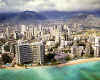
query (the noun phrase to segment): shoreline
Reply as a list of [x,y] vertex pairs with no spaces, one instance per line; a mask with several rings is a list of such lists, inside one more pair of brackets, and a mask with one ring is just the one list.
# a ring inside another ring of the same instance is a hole
[[30,67],[28,66],[27,68],[15,65],[17,66],[13,67],[6,67],[8,66],[4,67],[6,66],[0,67],[0,69],[14,69],[12,70],[21,69],[28,69],[35,68],[40,67],[38,68],[45,67],[49,67],[54,66],[58,67],[69,66],[79,64],[85,63],[89,62],[100,61],[100,58],[90,58],[86,59],[81,59],[70,61],[67,62],[63,64],[53,65],[40,66],[34,66]]
[[58,67],[69,66],[73,65],[86,63],[89,62],[100,61],[100,58],[90,58],[86,59],[81,59],[70,61],[66,62],[68,63],[63,64],[59,64]]

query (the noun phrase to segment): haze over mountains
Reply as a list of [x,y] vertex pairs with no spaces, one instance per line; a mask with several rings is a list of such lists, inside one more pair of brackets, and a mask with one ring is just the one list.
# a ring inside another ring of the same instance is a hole
[[89,15],[95,15],[100,17],[100,11],[98,10],[94,10],[96,11],[74,11],[70,12],[62,11],[46,11],[40,12],[41,14],[46,16],[47,18],[52,19],[67,19],[71,18],[75,16],[79,16],[80,14]]
[[77,16],[75,16],[73,17],[66,22],[67,24],[71,24],[76,23],[84,25],[82,26],[93,27],[100,27],[100,17],[99,16],[97,17],[96,15],[90,14],[92,15],[88,14],[81,14]]
[[74,12],[76,11],[72,12],[60,11],[44,11],[40,12],[28,11],[18,12],[0,13],[0,23],[34,23],[36,21],[40,21],[51,20],[62,19],[66,21],[67,23],[71,23],[69,24],[76,22],[74,23],[79,23],[87,25],[95,26],[99,26],[100,25],[99,21],[100,23],[100,11],[98,10],[96,11],[78,11]]
[[39,13],[32,11],[25,11],[23,12],[16,12],[4,13],[0,13],[0,23],[31,23],[35,21],[36,20],[43,20],[47,19],[47,18]]

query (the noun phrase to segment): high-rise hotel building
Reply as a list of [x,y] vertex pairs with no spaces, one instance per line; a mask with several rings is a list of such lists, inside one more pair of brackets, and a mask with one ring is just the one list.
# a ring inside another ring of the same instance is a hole
[[100,57],[100,37],[96,37],[95,40],[95,44],[94,48],[95,46],[94,50],[95,48],[94,53],[95,58],[96,57]]
[[32,63],[35,64],[44,64],[44,59],[45,55],[44,57],[45,53],[45,48],[44,44],[40,42],[35,42],[37,43],[25,44],[18,44],[16,47],[16,63],[19,64],[31,63],[32,65]]
[[45,55],[45,48],[44,44],[40,42],[35,42],[37,43],[32,43],[31,45],[33,57],[33,63],[44,64],[44,63],[45,59],[44,61],[45,57],[44,59]]
[[29,44],[20,44],[16,46],[16,62],[17,64],[21,64],[32,63],[33,62],[32,51],[32,50]]

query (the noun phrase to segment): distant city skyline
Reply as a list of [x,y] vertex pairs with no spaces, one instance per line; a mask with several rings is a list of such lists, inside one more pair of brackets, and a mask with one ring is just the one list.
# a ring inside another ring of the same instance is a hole
[[59,11],[87,11],[96,10],[100,10],[100,0],[0,0],[0,12],[13,12],[24,11],[28,11],[26,10],[31,11],[38,11],[36,12],[45,11],[50,11],[54,10]]

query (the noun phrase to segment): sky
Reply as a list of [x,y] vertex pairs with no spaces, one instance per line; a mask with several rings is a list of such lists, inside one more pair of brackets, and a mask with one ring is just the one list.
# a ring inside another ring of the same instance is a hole
[[60,11],[82,11],[95,10],[99,10],[100,8],[100,0],[0,0],[0,12],[8,12],[27,11],[27,10],[30,11],[35,11],[39,12],[40,11],[49,11],[53,10]]

